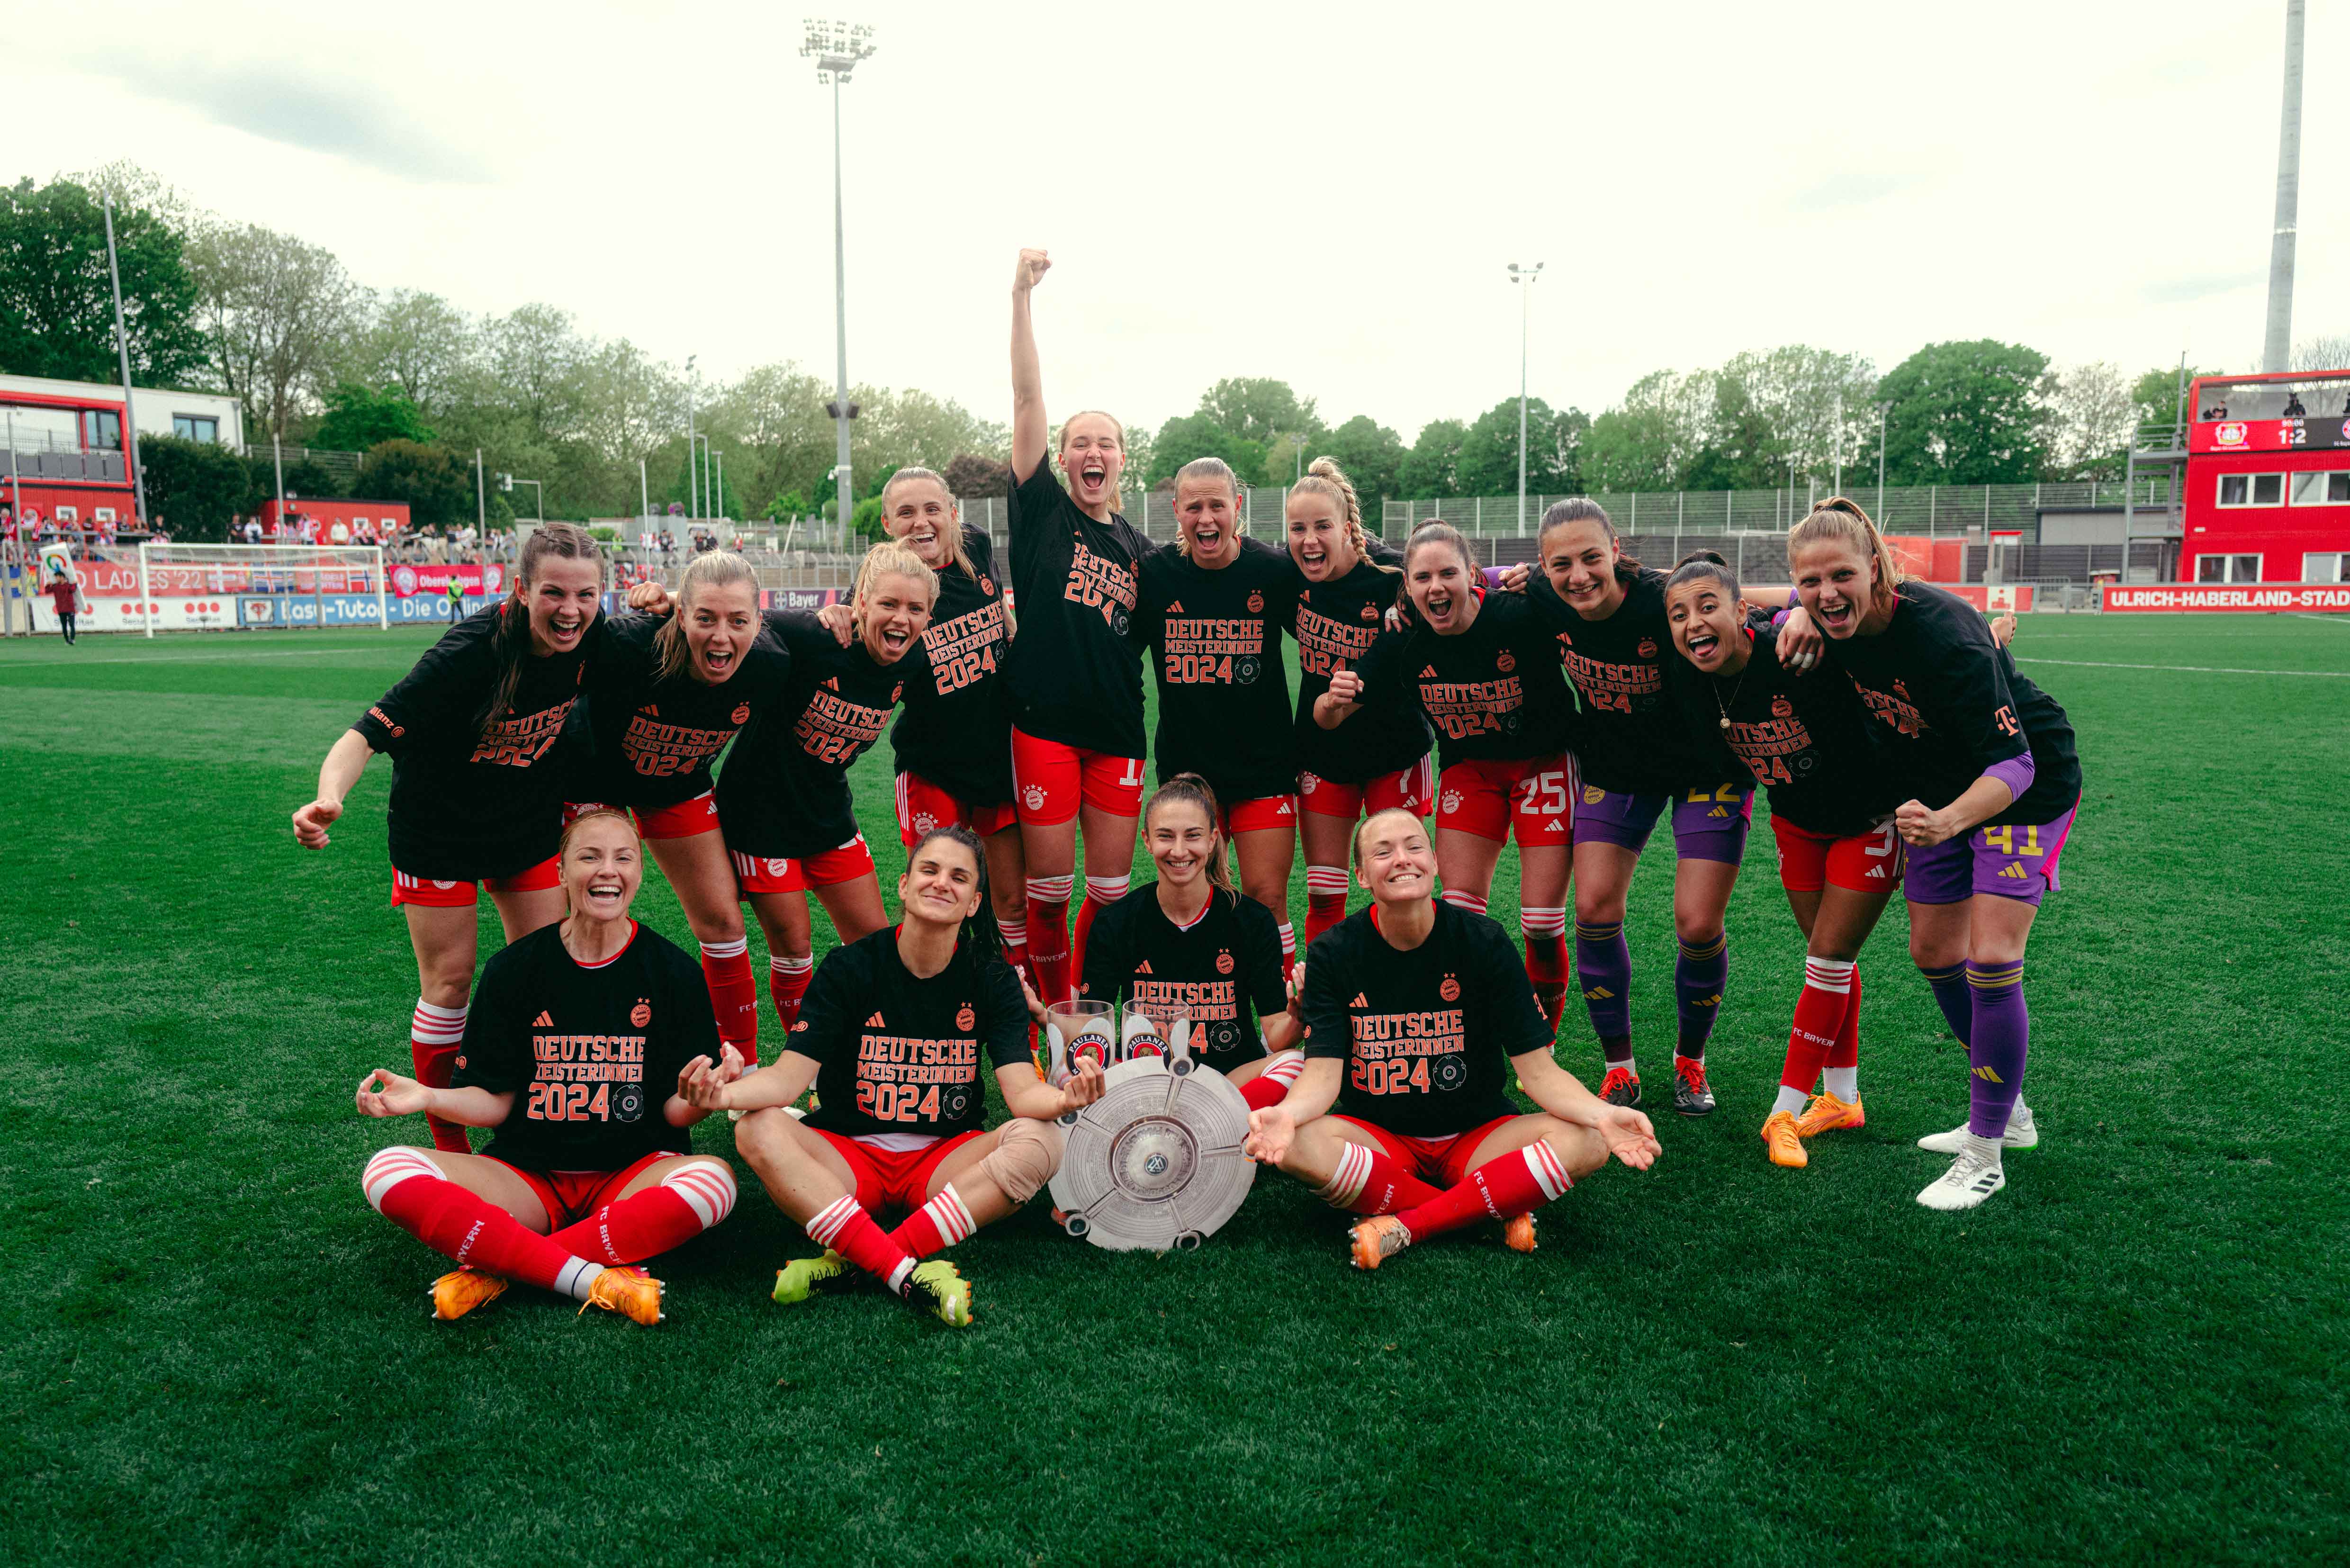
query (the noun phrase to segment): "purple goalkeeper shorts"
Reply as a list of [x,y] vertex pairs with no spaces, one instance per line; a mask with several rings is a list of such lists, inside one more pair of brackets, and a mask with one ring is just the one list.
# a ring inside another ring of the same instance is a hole
[[1680,858],[1711,860],[1735,866],[1741,864],[1752,816],[1753,788],[1728,783],[1715,789],[1693,789],[1678,795],[1612,792],[1587,784],[1583,786],[1575,816],[1574,843],[1604,842],[1640,852],[1667,805],[1670,801],[1676,849]]
[[2078,805],[2049,822],[2033,825],[2004,825],[1981,828],[1929,848],[1908,850],[1905,894],[1913,904],[1936,905],[1957,903],[1977,894],[1996,895],[2038,905],[2046,890],[2059,888],[2058,861]]

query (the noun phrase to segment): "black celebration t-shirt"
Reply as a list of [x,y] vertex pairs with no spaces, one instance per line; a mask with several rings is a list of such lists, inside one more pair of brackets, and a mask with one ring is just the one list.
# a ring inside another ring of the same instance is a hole
[[1667,574],[1641,567],[1616,611],[1605,619],[1586,620],[1560,597],[1539,568],[1530,576],[1525,597],[1542,612],[1557,637],[1559,659],[1579,698],[1582,711],[1575,747],[1583,783],[1613,792],[1638,794],[1670,794],[1697,785],[1713,786],[1743,774],[1719,773],[1719,761],[1690,742],[1666,689],[1666,664],[1676,657],[1662,592]]
[[1300,577],[1292,626],[1299,651],[1300,676],[1295,730],[1300,769],[1321,778],[1356,785],[1413,765],[1429,752],[1434,739],[1417,701],[1398,689],[1363,705],[1334,730],[1323,730],[1313,719],[1313,709],[1337,669],[1357,667],[1382,634],[1384,615],[1401,592],[1402,574],[1361,558],[1347,575],[1319,584]]
[[1149,883],[1098,912],[1088,932],[1081,996],[1144,1012],[1181,1006],[1193,1023],[1192,1051],[1202,1062],[1225,1073],[1264,1054],[1256,1021],[1287,1008],[1280,939],[1274,917],[1261,903],[1235,893],[1217,889],[1192,925],[1179,928],[1159,904],[1156,883]]
[[564,946],[560,921],[532,932],[493,955],[484,966],[466,1023],[453,1084],[516,1096],[511,1111],[482,1154],[532,1170],[618,1171],[650,1153],[691,1153],[689,1128],[671,1126],[662,1112],[685,1066],[698,1055],[718,1062],[721,1045],[700,964],[659,933],[638,924],[625,948],[602,964],[582,964]]
[[652,810],[685,802],[713,789],[712,764],[733,736],[776,701],[787,687],[791,660],[784,646],[762,625],[741,642],[741,650],[728,679],[713,685],[696,679],[689,668],[665,678],[658,674],[660,654],[657,638],[669,616],[630,615],[614,618],[589,671],[586,703],[594,743],[573,771],[568,799]]
[[1208,570],[1170,547],[1155,550],[1142,559],[1134,637],[1150,652],[1159,704],[1154,754],[1159,782],[1187,771],[1206,777],[1222,805],[1295,793],[1296,767],[1285,675],[1279,642],[1295,606],[1299,575],[1286,551],[1242,537],[1236,560],[1220,568]]
[[818,1108],[807,1117],[809,1126],[851,1137],[898,1133],[941,1137],[981,1127],[985,1112],[981,1058],[995,1068],[1033,1062],[1028,1044],[1030,1021],[1018,980],[999,956],[983,965],[965,943],[943,970],[927,981],[912,974],[899,953],[897,928],[886,928],[828,953],[816,971],[785,1047],[816,1061]]
[[931,680],[928,660],[918,643],[894,664],[877,663],[860,639],[842,648],[832,631],[804,611],[777,611],[767,616],[767,626],[791,653],[791,674],[783,696],[743,731],[717,779],[716,803],[729,850],[754,857],[795,858],[839,847],[856,838],[858,829],[847,773],[855,761],[881,738],[894,709],[909,691]]
[[951,564],[939,574],[939,597],[920,643],[930,667],[929,701],[910,697],[891,732],[895,772],[914,774],[962,801],[977,805],[1001,805],[1013,799],[1009,743],[1010,707],[1005,672],[1012,623],[986,534],[966,526],[962,535],[971,571]]
[[1772,812],[1811,832],[1849,837],[1871,830],[1899,804],[1883,762],[1877,729],[1847,680],[1787,670],[1777,657],[1777,630],[1763,622],[1731,634],[1752,639],[1748,662],[1737,675],[1710,676],[1676,655],[1668,667],[1668,682],[1696,753],[1714,753],[1709,773],[1732,764],[1767,791]]
[[1378,929],[1376,905],[1348,918],[1316,940],[1307,956],[1303,1009],[1307,1056],[1346,1059],[1346,1073],[1335,1109],[1393,1132],[1423,1138],[1455,1135],[1515,1112],[1504,1093],[1513,1055],[1551,1047],[1553,1041],[1515,946],[1498,922],[1439,901],[1429,939],[1409,951],[1393,948]]
[[2017,670],[2010,651],[1996,645],[1981,613],[1953,594],[1923,583],[1903,583],[1890,624],[1878,635],[1826,639],[1830,657],[1850,679],[1864,703],[1898,738],[1886,753],[1896,790],[1936,810],[1949,805],[1994,763],[2031,753],[2034,780],[2023,795],[1981,826],[2047,823],[2076,805],[2083,780],[2071,726],[2063,708]]
[[1013,640],[1009,684],[1013,721],[1025,734],[1071,746],[1139,759],[1147,753],[1139,651],[1131,638],[1140,559],[1152,548],[1141,534],[1118,516],[1099,524],[1076,506],[1054,473],[1048,454],[1025,483],[1012,487],[1007,506],[1018,626]]
[[1380,636],[1358,667],[1367,704],[1394,700],[1399,693],[1415,702],[1437,732],[1440,760],[1446,767],[1461,761],[1517,761],[1547,757],[1565,749],[1574,730],[1574,709],[1545,618],[1519,594],[1484,593],[1478,614],[1467,631],[1441,636],[1423,625]]
[[484,731],[479,721],[499,677],[494,637],[509,601],[501,601],[456,623],[421,656],[413,669],[351,725],[374,751],[390,754],[394,764],[388,815],[389,854],[395,869],[426,879],[473,880],[515,875],[546,860],[557,852],[566,778],[558,741],[581,691],[588,661],[603,627],[599,617],[573,653],[525,657],[512,701]]

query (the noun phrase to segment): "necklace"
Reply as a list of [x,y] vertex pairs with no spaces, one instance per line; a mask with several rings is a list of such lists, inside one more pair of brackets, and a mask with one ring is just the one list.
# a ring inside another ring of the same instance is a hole
[[[1732,726],[1719,690],[1718,680],[1710,677],[1710,689],[1715,698],[1720,717],[1719,723],[1721,730],[1727,732]],[[1752,666],[1750,659],[1749,666],[1742,671],[1730,697],[1730,701],[1735,701],[1742,689],[1744,676]]]

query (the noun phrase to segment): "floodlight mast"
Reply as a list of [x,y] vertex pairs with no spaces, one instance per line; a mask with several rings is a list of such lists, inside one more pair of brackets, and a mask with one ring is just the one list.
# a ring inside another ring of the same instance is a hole
[[1518,263],[1508,264],[1508,271],[1513,282],[1522,286],[1522,337],[1517,533],[1522,537],[1526,531],[1525,504],[1527,483],[1527,371],[1531,290],[1546,264],[1538,261],[1528,270],[1522,270]]
[[2287,0],[2281,125],[2271,266],[2262,360],[2263,373],[2283,372],[2291,369],[2291,326],[2295,265],[2303,51],[2304,0]]
[[854,506],[850,462],[850,422],[858,411],[849,400],[847,376],[845,279],[845,226],[842,194],[840,87],[849,80],[856,67],[875,52],[870,26],[842,21],[806,18],[801,56],[816,61],[817,81],[833,88],[836,215],[837,392],[831,411],[837,422],[836,494],[837,519],[846,527]]

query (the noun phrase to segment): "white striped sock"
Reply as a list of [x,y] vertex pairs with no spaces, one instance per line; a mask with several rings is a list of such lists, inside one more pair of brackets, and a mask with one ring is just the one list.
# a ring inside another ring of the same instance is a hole
[[1546,1142],[1538,1140],[1525,1147],[1523,1154],[1530,1171],[1547,1199],[1555,1199],[1563,1196],[1574,1184],[1563,1163]]
[[1124,898],[1129,890],[1131,878],[1129,875],[1098,877],[1089,874],[1085,877],[1087,896],[1099,906],[1113,903]]
[[587,1260],[574,1257],[559,1271],[555,1290],[582,1303],[588,1301],[595,1282],[605,1270],[605,1266]]
[[1484,896],[1471,894],[1463,890],[1447,889],[1442,895],[1443,901],[1469,912],[1485,915],[1488,908],[1488,898]]
[[1348,892],[1348,876],[1345,867],[1308,865],[1306,872],[1306,885],[1310,895],[1344,896]]
[[1295,950],[1295,939],[1293,926],[1290,921],[1283,920],[1276,926],[1283,955],[1285,961],[1294,958]]
[[805,1230],[809,1239],[828,1249],[861,1209],[852,1195],[845,1195],[820,1211],[806,1223]]
[[1522,908],[1521,916],[1522,931],[1527,939],[1539,940],[1564,937],[1565,927],[1565,909],[1561,907],[1545,909]]
[[1303,1051],[1293,1049],[1275,1054],[1263,1071],[1261,1076],[1286,1086],[1293,1085],[1302,1074],[1306,1059]]
[[747,936],[726,942],[716,943],[703,942],[700,943],[700,950],[704,957],[723,958],[747,954]]
[[439,1006],[420,999],[411,1016],[411,1040],[429,1044],[456,1044],[462,1040],[469,1011],[467,1004],[452,1009]]
[[726,1218],[736,1201],[737,1185],[731,1168],[712,1162],[698,1162],[676,1168],[662,1179],[661,1186],[675,1189],[700,1220],[705,1231]]
[[1807,956],[1805,962],[1805,984],[1838,994],[1848,994],[1856,965],[1855,961],[1821,959]]
[[1335,1207],[1345,1208],[1359,1199],[1371,1172],[1371,1153],[1365,1146],[1349,1143],[1344,1147],[1336,1169],[1329,1182],[1316,1191],[1315,1195]]
[[953,1185],[950,1183],[922,1208],[945,1243],[951,1245],[967,1239],[979,1228]]
[[1066,903],[1071,898],[1075,885],[1075,875],[1071,874],[1049,877],[1029,877],[1026,883],[1027,896],[1034,901],[1044,903]]
[[380,1212],[384,1197],[399,1182],[412,1177],[444,1179],[442,1169],[421,1150],[404,1146],[384,1148],[370,1158],[363,1172],[363,1188],[370,1206]]

